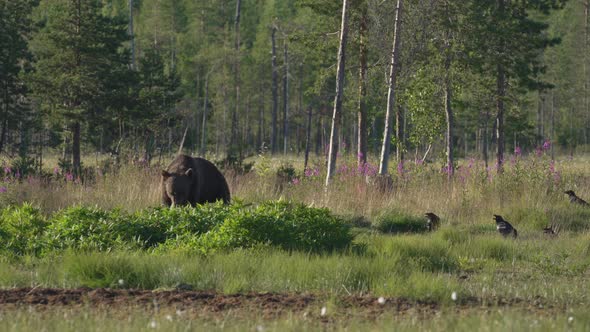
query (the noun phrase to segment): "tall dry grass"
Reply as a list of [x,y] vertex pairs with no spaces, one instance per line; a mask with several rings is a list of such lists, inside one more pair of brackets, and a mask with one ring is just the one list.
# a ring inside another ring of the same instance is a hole
[[[384,192],[368,184],[365,177],[374,173],[374,166],[369,165],[359,170],[354,161],[346,159],[339,161],[339,169],[331,186],[326,190],[324,186],[325,170],[320,159],[312,160],[310,169],[306,172],[301,169],[302,160],[294,156],[277,158],[258,156],[248,161],[254,163],[254,170],[246,174],[225,172],[233,198],[251,202],[282,198],[301,202],[320,207],[327,207],[337,214],[372,219],[381,214],[393,210],[418,216],[428,211],[436,212],[447,223],[472,225],[492,223],[491,214],[502,214],[509,220],[527,220],[527,227],[538,227],[541,222],[558,222],[571,207],[563,190],[573,189],[582,197],[590,198],[590,167],[587,157],[565,157],[552,162],[547,155],[514,158],[506,163],[504,174],[498,174],[494,169],[486,169],[481,161],[461,160],[453,181],[448,181],[444,170],[437,163],[425,165],[409,162],[391,170],[394,186],[393,190]],[[126,165],[115,171],[108,172],[96,167],[93,180],[82,182],[70,179],[60,173],[52,175],[50,182],[34,177],[18,180],[10,173],[4,181],[6,192],[0,194],[0,205],[30,202],[47,213],[76,204],[95,206],[107,209],[116,208],[132,211],[160,204],[160,166],[148,167],[136,165]],[[293,166],[296,172],[292,179],[280,179],[276,176],[278,168]],[[49,163],[47,172],[53,172],[55,166]],[[541,221],[530,220],[531,215]]]

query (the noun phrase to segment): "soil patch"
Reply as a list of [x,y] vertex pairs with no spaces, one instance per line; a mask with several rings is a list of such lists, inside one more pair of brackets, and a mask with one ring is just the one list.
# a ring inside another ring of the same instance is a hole
[[[139,307],[149,310],[176,310],[193,312],[222,313],[230,311],[235,312],[256,312],[266,317],[279,315],[288,312],[300,312],[307,316],[320,316],[320,308],[330,301],[342,312],[361,312],[366,316],[376,317],[386,313],[403,314],[408,313],[430,315],[442,310],[441,305],[435,302],[410,300],[401,298],[378,298],[370,296],[345,296],[330,299],[324,296],[310,294],[288,293],[246,293],[229,295],[211,291],[115,289],[103,288],[94,289],[88,288],[65,289],[49,288],[15,288],[0,290],[0,309],[28,306],[33,306],[37,309],[67,307],[95,307],[113,309],[132,307]],[[529,311],[537,312],[542,311],[547,313],[565,310],[548,304],[541,298],[531,301],[526,301],[519,299],[494,299],[483,302],[476,298],[467,298],[454,306],[446,307],[458,311],[481,310],[487,311],[494,307],[520,308]]]

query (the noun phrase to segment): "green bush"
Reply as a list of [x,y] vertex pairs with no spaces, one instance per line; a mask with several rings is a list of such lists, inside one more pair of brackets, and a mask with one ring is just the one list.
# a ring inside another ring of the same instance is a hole
[[110,250],[116,248],[137,248],[145,246],[148,241],[149,235],[145,235],[144,226],[140,224],[131,222],[130,218],[124,213],[118,210],[108,211],[101,210],[97,208],[90,208],[77,206],[65,209],[57,213],[50,219],[46,234],[46,240],[48,244],[48,250],[58,250],[70,248],[84,250],[97,250],[101,251]]
[[2,242],[2,249],[12,254],[21,255],[26,254],[37,255],[42,251],[44,246],[43,235],[47,224],[40,211],[29,204],[25,204],[21,206],[10,206],[2,210],[0,216],[0,238]]
[[144,210],[131,214],[118,210],[107,211],[96,208],[78,206],[65,209],[56,213],[46,222],[37,209],[27,205],[6,208],[1,211],[0,238],[5,243],[4,250],[16,255],[49,253],[53,251],[71,250],[78,251],[109,251],[115,249],[155,249],[159,250],[180,249],[206,253],[217,250],[273,246],[288,250],[329,251],[346,247],[353,241],[348,226],[326,209],[309,208],[303,205],[284,202],[269,202],[256,206],[246,206],[240,203],[225,205],[220,203],[200,205],[196,207],[159,208]]
[[285,202],[266,202],[256,207],[248,208],[241,206],[232,207],[230,212],[222,223],[200,236],[183,236],[167,242],[166,246],[200,251],[205,252],[223,249],[244,248],[266,245],[276,246],[288,250],[321,251],[329,251],[344,248],[350,244],[352,239],[349,229],[343,222],[334,216],[326,209],[310,208],[303,205]]
[[406,214],[396,210],[389,210],[382,213],[376,217],[374,222],[375,226],[380,232],[387,233],[422,233],[427,231],[426,224],[426,219]]

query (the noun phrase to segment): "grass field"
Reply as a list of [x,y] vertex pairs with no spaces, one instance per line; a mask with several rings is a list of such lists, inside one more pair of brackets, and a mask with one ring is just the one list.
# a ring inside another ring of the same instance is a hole
[[[81,325],[96,330],[140,330],[152,327],[169,330],[311,330],[328,328],[338,330],[483,330],[590,330],[590,317],[585,309],[590,298],[590,208],[571,205],[563,191],[573,189],[581,198],[590,198],[590,160],[583,157],[558,159],[554,162],[544,155],[510,159],[502,175],[474,160],[463,160],[454,179],[450,183],[437,165],[422,165],[409,162],[393,170],[394,187],[391,192],[382,192],[367,184],[366,177],[374,170],[370,165],[359,169],[352,161],[343,163],[330,189],[324,190],[323,168],[316,162],[307,172],[299,171],[287,179],[277,180],[277,169],[301,163],[298,158],[277,160],[264,156],[253,159],[255,171],[242,175],[226,172],[233,197],[245,204],[281,199],[327,208],[351,229],[354,244],[343,250],[320,252],[282,249],[262,243],[256,246],[204,253],[171,246],[157,250],[111,248],[102,251],[69,249],[41,255],[1,255],[0,260],[0,287],[7,290],[20,287],[73,289],[81,287],[167,291],[187,286],[194,292],[214,292],[218,294],[289,294],[297,298],[308,294],[317,300],[303,308],[285,308],[269,317],[247,306],[179,317],[174,306],[164,306],[158,311],[129,305],[114,311],[87,304],[46,306],[35,303],[1,303],[7,310],[0,317],[0,330],[79,330]],[[72,205],[88,206],[108,210],[119,208],[130,213],[159,205],[159,169],[129,165],[116,172],[96,172],[94,180],[80,183],[57,170],[49,182],[33,177],[18,180],[12,170],[4,181],[5,192],[0,193],[0,205],[4,207],[29,202],[47,216]],[[502,214],[518,231],[518,239],[503,238],[496,230],[492,214]],[[435,233],[425,233],[423,213],[433,211],[442,218],[442,227]],[[359,304],[344,305],[349,297],[369,296],[373,305],[368,309]],[[402,311],[375,303],[380,296],[388,303],[403,300],[410,309]],[[548,236],[541,230],[551,224],[560,228],[559,236]],[[323,306],[329,314],[319,315]],[[428,311],[420,306],[429,303]]]

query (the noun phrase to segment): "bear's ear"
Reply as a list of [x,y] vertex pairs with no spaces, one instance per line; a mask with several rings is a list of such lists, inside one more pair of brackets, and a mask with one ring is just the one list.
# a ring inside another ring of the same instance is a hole
[[171,174],[165,170],[162,170],[161,174],[163,178],[167,178],[171,176]]
[[193,173],[193,169],[192,168],[188,168],[190,169],[186,170],[185,175],[191,177],[192,177]]

